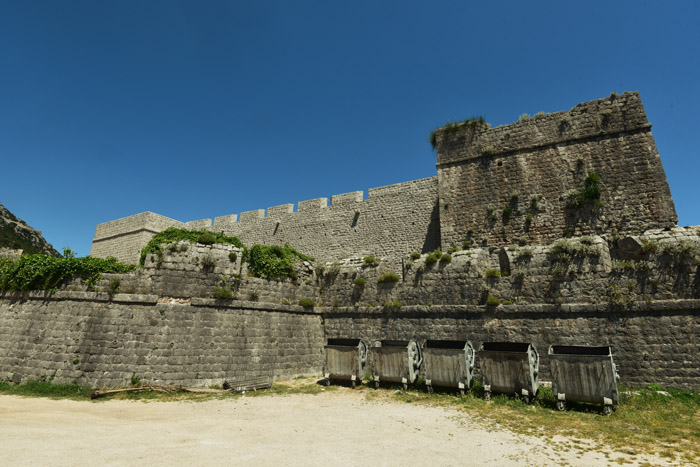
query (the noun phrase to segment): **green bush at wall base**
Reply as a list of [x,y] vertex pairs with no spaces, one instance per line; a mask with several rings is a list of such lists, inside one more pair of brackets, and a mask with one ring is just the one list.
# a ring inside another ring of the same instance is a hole
[[311,299],[307,298],[304,298],[299,300],[299,305],[303,307],[314,307],[315,305],[315,301]]

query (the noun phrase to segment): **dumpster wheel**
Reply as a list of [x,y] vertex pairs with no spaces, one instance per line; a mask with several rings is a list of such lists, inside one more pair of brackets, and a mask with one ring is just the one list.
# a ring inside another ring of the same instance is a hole
[[486,401],[490,401],[491,399],[491,391],[485,391],[484,394],[484,400]]
[[529,405],[530,399],[531,398],[527,395],[521,395],[521,400],[525,405]]
[[559,411],[564,411],[566,407],[566,401],[562,400],[558,400],[556,403],[556,409]]
[[611,405],[604,405],[603,409],[603,413],[605,416],[609,416],[611,415],[613,410],[613,406]]

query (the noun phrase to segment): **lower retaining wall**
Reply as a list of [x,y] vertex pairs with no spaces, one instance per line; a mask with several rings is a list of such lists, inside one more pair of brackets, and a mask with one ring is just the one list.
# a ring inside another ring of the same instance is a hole
[[327,309],[324,313],[324,325],[327,338],[348,337],[363,338],[371,341],[383,339],[449,339],[470,340],[476,349],[485,341],[533,342],[540,353],[540,380],[550,380],[548,350],[549,345],[613,345],[613,357],[618,369],[621,384],[636,386],[654,383],[669,387],[692,389],[700,389],[700,301],[696,300],[633,303],[623,309],[616,309],[606,305],[516,305],[495,307],[471,306],[409,306],[391,310],[379,308],[343,309]]
[[301,307],[278,307],[274,305],[239,302],[218,306],[214,300],[192,299],[190,305],[157,303],[159,297],[151,295],[116,295],[111,299],[107,294],[95,293],[57,292],[49,297],[34,293],[16,299],[0,298],[0,379],[21,382],[45,376],[58,383],[78,382],[95,387],[130,385],[133,376],[145,382],[198,386],[221,385],[225,379],[230,381],[243,377],[253,378],[270,375],[276,378],[288,378],[298,375],[316,375],[322,372],[324,340],[320,315],[305,312]]
[[638,302],[619,309],[604,305],[513,305],[494,308],[479,306],[405,306],[396,310],[376,307],[305,308],[264,303],[233,301],[222,302],[208,299],[166,300],[149,295],[59,292],[49,295],[31,293],[20,296],[0,295],[0,379],[21,382],[46,376],[59,383],[76,381],[96,387],[129,385],[133,375],[145,382],[206,386],[245,376],[252,378],[271,374],[277,379],[303,375],[322,375],[325,338],[354,337],[369,339],[470,339],[476,348],[484,341],[533,341],[541,354],[540,379],[549,380],[548,346],[552,344],[587,345],[611,345],[623,386],[656,383],[669,387],[700,389],[700,300]]

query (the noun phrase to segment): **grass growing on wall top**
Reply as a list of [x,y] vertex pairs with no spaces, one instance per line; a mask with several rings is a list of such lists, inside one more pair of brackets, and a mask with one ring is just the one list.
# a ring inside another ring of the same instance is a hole
[[78,258],[71,257],[61,258],[45,255],[25,255],[16,260],[10,259],[0,259],[0,290],[9,291],[44,290],[56,289],[64,282],[78,276],[85,281],[89,288],[95,285],[102,273],[123,273],[133,271],[137,266],[120,263],[112,256],[105,259],[88,257]]
[[472,117],[460,122],[449,122],[431,132],[429,137],[429,141],[434,151],[437,145],[436,134],[438,131],[442,131],[445,136],[450,136],[457,133],[466,126],[485,126],[489,129],[490,125],[485,120],[483,116],[479,115],[479,116]]
[[231,244],[241,249],[245,249],[243,243],[236,237],[232,237],[219,233],[210,232],[205,230],[190,230],[174,228],[168,228],[154,236],[142,250],[140,258],[140,265],[144,266],[147,254],[157,254],[160,260],[163,255],[162,244],[178,242],[182,240],[186,240],[192,243],[196,243],[211,244],[216,243]]

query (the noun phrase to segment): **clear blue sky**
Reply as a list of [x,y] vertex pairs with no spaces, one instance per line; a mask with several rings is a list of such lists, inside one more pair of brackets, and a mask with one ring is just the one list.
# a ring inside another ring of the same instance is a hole
[[448,121],[483,113],[493,126],[516,121],[520,114],[566,110],[578,103],[633,89],[640,91],[677,207],[680,225],[700,225],[697,184],[700,180],[700,5],[698,1],[475,2],[359,1],[112,1],[0,0],[0,203],[38,229],[59,250],[66,245],[87,256],[96,224],[148,210],[187,222],[436,175],[435,155],[426,139],[432,129]]

